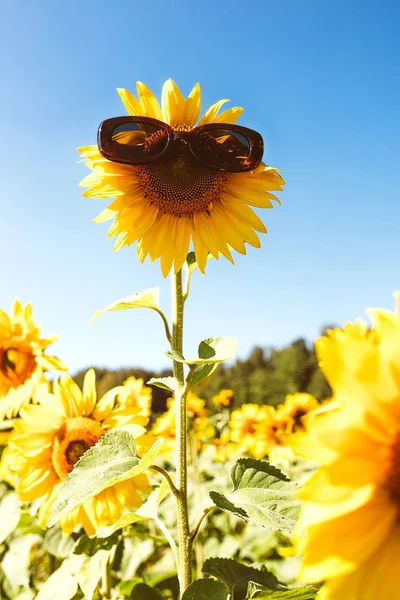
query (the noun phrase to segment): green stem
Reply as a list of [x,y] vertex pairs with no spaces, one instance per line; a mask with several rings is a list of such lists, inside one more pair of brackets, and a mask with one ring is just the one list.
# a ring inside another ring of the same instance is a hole
[[[188,510],[187,485],[187,434],[186,405],[187,387],[185,381],[184,367],[182,363],[173,360],[173,370],[177,385],[175,397],[176,409],[176,487],[179,493],[176,498],[177,510],[177,520],[179,543],[179,572],[180,590],[181,596],[192,581],[192,549]],[[183,354],[183,329],[184,301],[182,287],[182,272],[180,271],[173,276],[173,316],[171,349]]]

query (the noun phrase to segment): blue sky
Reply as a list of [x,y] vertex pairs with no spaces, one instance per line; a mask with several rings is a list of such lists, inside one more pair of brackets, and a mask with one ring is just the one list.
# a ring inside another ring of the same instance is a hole
[[91,326],[87,325],[93,313],[116,299],[145,288],[160,285],[163,305],[168,312],[170,283],[162,278],[158,264],[140,266],[134,247],[115,253],[106,238],[107,224],[95,225],[91,221],[105,206],[105,201],[82,198],[78,183],[87,170],[77,163],[76,146],[95,143],[97,126],[105,118],[126,114],[114,89],[121,86],[134,91],[136,80],[143,80],[159,95],[163,81],[172,76],[186,95],[198,80],[203,86],[203,108],[224,96],[246,109],[240,123],[258,129],[265,138],[265,162],[282,169],[287,184],[280,207],[260,213],[268,229],[260,250],[250,248],[247,257],[237,256],[235,268],[224,260],[210,262],[207,277],[195,276],[187,310],[186,351],[192,354],[201,338],[217,335],[233,335],[239,339],[239,356],[245,357],[254,344],[280,346],[301,335],[313,340],[324,323],[342,323],[363,315],[367,306],[393,307],[392,291],[400,288],[399,115],[400,97],[399,3],[395,0],[254,0],[248,3],[232,0],[190,2],[186,0],[141,2],[122,0],[113,3],[96,0],[59,2],[22,0],[3,0],[0,9],[0,43],[1,63],[0,126],[1,196],[0,243],[1,263],[0,306],[8,312],[14,297],[33,302],[35,315],[45,332],[61,336],[53,350],[74,370],[88,366],[142,366],[157,369],[167,365],[162,327],[155,313],[143,310],[105,315]]

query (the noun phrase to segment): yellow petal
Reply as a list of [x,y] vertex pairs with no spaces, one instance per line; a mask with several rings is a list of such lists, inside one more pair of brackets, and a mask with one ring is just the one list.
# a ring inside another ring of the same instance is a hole
[[[348,573],[355,569],[375,551],[389,533],[397,517],[397,511],[395,506],[384,501],[384,497],[377,495],[375,499],[358,509],[345,515],[332,520],[309,528],[306,535],[303,551],[303,560],[299,575],[300,579],[306,581],[320,581]],[[301,534],[300,523],[297,527],[297,532]]]
[[186,125],[185,121],[186,117],[186,101],[180,91],[179,88],[172,79],[168,79],[163,85],[162,94],[162,112],[164,121],[174,127]]
[[128,91],[122,88],[117,88],[117,91],[124,105],[128,112],[132,116],[144,116],[145,114],[143,108],[136,98]]
[[138,81],[136,84],[139,101],[143,111],[143,115],[160,120],[164,119],[163,118],[162,112],[159,104],[155,96],[151,90],[142,82]]
[[220,109],[225,103],[231,101],[228,99],[222,99],[209,107],[200,120],[198,126],[209,123],[213,122],[217,114]]
[[92,412],[96,404],[97,397],[96,386],[96,377],[94,369],[89,369],[86,373],[84,378],[83,385],[82,394],[83,398],[82,405],[82,416],[89,416]]
[[185,125],[192,127],[195,125],[199,117],[201,104],[201,88],[198,82],[193,88],[190,93],[186,101],[185,120]]

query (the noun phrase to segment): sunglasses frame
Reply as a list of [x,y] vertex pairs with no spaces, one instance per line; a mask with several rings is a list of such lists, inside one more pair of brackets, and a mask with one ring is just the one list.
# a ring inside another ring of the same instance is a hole
[[[188,131],[176,131],[169,125],[154,118],[146,117],[125,116],[112,118],[102,121],[98,129],[97,139],[98,148],[103,157],[111,161],[125,164],[140,165],[155,163],[166,157],[171,150],[175,141],[181,139],[185,140],[193,156],[200,162],[214,169],[230,172],[247,172],[255,169],[261,163],[264,147],[263,138],[259,133],[249,128],[233,124],[217,123],[205,124]],[[190,134],[194,131],[214,131],[222,128],[225,131],[242,134],[250,143],[249,155],[242,165],[237,165],[232,168],[218,167],[203,158],[196,155],[190,144]],[[143,122],[159,127],[166,131],[168,136],[166,146],[158,155],[139,159],[134,159],[129,156],[130,147],[121,145],[117,153],[112,141],[112,134],[116,127],[125,124]]]

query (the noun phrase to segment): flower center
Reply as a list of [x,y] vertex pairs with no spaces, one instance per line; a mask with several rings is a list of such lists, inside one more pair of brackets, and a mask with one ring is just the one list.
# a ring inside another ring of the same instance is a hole
[[225,172],[210,168],[196,160],[188,151],[185,140],[180,140],[176,144],[176,149],[166,159],[156,163],[136,167],[139,181],[145,196],[163,212],[177,216],[191,216],[195,213],[210,211],[215,203],[219,198],[225,186],[227,176]]
[[60,479],[64,479],[73,468],[75,464],[84,453],[92,446],[96,443],[105,432],[100,423],[92,419],[84,417],[79,417],[68,419],[60,429],[56,433],[53,440],[52,457],[53,466]]
[[304,431],[305,428],[302,419],[307,413],[304,409],[298,408],[291,416],[293,420],[294,424],[294,430],[297,431]]
[[7,379],[8,383],[11,387],[17,387],[22,384],[31,377],[36,368],[36,360],[34,354],[30,351],[25,351],[16,347],[10,347],[8,348],[0,348],[0,375]]

